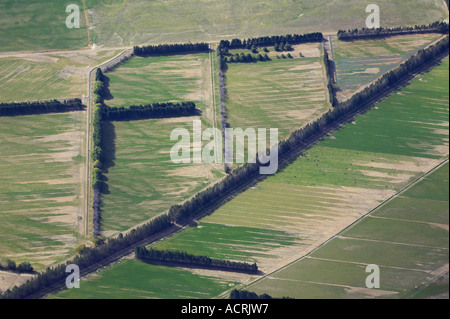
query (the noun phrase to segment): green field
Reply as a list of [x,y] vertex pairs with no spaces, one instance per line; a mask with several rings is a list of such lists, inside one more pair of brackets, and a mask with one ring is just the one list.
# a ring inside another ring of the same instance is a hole
[[250,128],[278,128],[280,140],[286,138],[293,131],[312,121],[328,110],[329,106],[327,102],[325,76],[321,56],[322,44],[309,44],[305,45],[295,46],[296,51],[302,51],[306,57],[301,59],[297,54],[295,59],[278,59],[272,56],[272,61],[255,63],[230,63],[226,75],[226,82],[228,94],[228,98],[225,103],[227,108],[228,121],[232,127],[245,129]]
[[144,105],[159,102],[173,102],[192,101],[196,103],[199,109],[203,109],[210,104],[211,94],[211,66],[208,53],[201,54],[165,56],[144,58],[138,57],[133,57],[128,61],[122,64],[112,72],[107,74],[109,79],[111,96],[106,102],[111,107],[135,105]]
[[136,260],[131,260],[127,259],[120,262],[105,270],[98,274],[91,275],[80,282],[80,289],[65,290],[55,295],[50,296],[50,298],[57,299],[160,299],[205,299],[217,297],[224,291],[231,288],[238,283],[231,280],[196,274],[186,269],[150,265]]
[[75,112],[73,113],[9,117],[0,117],[0,168],[1,172],[0,195],[0,253],[0,259],[9,258],[19,262],[28,261],[37,269],[41,270],[70,256],[79,239],[78,232],[84,232],[81,207],[83,203],[82,183],[84,160],[84,150],[85,112]]
[[362,87],[372,82],[385,73],[394,68],[407,59],[434,41],[440,38],[442,35],[434,34],[421,34],[419,35],[412,35],[398,36],[381,39],[371,40],[345,41],[340,41],[335,38],[333,41],[334,54],[337,71],[339,89],[342,91],[337,93],[341,99],[346,99]]
[[[88,38],[83,8],[83,1],[79,0],[70,1],[64,0],[0,0],[0,52],[13,51],[37,51],[57,49],[79,49],[88,46]],[[75,4],[79,6],[80,10],[80,29],[68,29],[66,26],[66,19],[70,14],[65,12],[66,8],[70,4]]]
[[212,164],[173,164],[170,157],[170,151],[177,141],[170,141],[171,131],[176,128],[185,128],[192,132],[192,121],[200,119],[198,116],[190,118],[162,119],[116,122],[107,125],[107,135],[111,139],[108,144],[115,147],[107,150],[109,158],[107,159],[113,166],[109,168],[107,175],[109,192],[103,196],[102,227],[103,231],[122,231],[166,211],[173,205],[181,202],[198,192],[222,176],[221,167],[216,167]]
[[[268,293],[279,297],[288,295],[297,298],[364,298],[368,297],[391,298],[429,297],[448,291],[448,284],[428,284],[448,270],[448,231],[449,203],[448,199],[449,179],[449,167],[447,163],[405,192],[325,245],[305,259],[299,261],[249,287],[252,291]],[[380,268],[380,290],[365,289],[365,280],[368,275],[364,268],[369,264],[377,264]],[[424,210],[416,206],[418,198],[434,208],[432,210]]]
[[[338,29],[359,28],[365,27],[365,20],[368,15],[365,11],[367,3],[355,0],[349,1],[340,0],[331,2],[323,0],[315,1],[306,0],[292,1],[277,0],[273,1],[197,1],[191,0],[149,1],[89,0],[86,5],[94,11],[89,20],[99,21],[91,32],[96,35],[98,44],[112,46],[133,45],[145,43],[168,43],[179,42],[216,41],[225,38],[260,36],[325,31],[337,31]],[[409,1],[401,0],[393,1],[381,0],[376,3],[380,6],[383,26],[393,26],[423,24],[446,18],[448,14],[441,0]]]
[[14,57],[0,58],[0,103],[29,101],[53,99],[74,98],[80,98],[87,95],[87,85],[89,73],[92,67],[117,55],[120,51],[112,50],[110,51],[85,51],[81,53],[70,53],[72,52],[54,54],[24,55],[20,57]]

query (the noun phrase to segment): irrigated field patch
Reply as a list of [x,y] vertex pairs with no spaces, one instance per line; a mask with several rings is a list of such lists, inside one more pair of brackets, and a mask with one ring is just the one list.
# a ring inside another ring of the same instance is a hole
[[86,112],[73,112],[73,113],[7,117],[0,118],[0,168],[1,172],[0,195],[0,221],[0,258],[9,258],[18,262],[27,261],[39,270],[64,259],[73,253],[73,249],[77,244],[78,232],[83,230],[82,210],[83,196],[82,184],[84,174],[84,127]]
[[410,35],[390,37],[384,39],[348,41],[342,41],[334,40],[333,45],[338,77],[338,84],[341,91],[337,95],[342,101],[348,98],[359,89],[375,80],[383,74],[397,66],[402,62],[440,37],[442,35],[432,34],[422,34],[420,35]]

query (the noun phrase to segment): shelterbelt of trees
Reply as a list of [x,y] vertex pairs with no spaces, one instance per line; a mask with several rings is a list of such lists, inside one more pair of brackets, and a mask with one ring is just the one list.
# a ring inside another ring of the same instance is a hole
[[[7,291],[0,298],[25,298],[41,291],[51,285],[65,280],[66,275],[65,270],[68,264],[77,264],[81,270],[93,265],[117,253],[161,232],[173,227],[174,223],[187,223],[191,221],[194,215],[213,205],[222,203],[233,191],[237,186],[242,185],[259,175],[260,163],[247,163],[231,171],[229,175],[218,183],[199,193],[190,200],[181,205],[174,205],[167,214],[161,216],[133,230],[124,236],[120,235],[115,238],[111,238],[105,243],[96,247],[84,249],[81,254],[63,264],[48,269],[21,286]],[[390,71],[380,78],[370,86],[361,91],[348,100],[339,104],[313,123],[296,131],[286,140],[279,144],[279,156],[281,160],[287,157],[290,153],[301,145],[305,145],[314,137],[320,137],[322,132],[346,119],[348,115],[353,114],[364,106],[367,100],[382,96],[398,81],[403,79],[428,62],[434,62],[439,57],[449,53],[449,37],[447,36],[436,44],[420,51],[396,68]]]
[[339,40],[350,41],[358,39],[371,38],[376,38],[399,35],[415,34],[419,33],[438,33],[447,34],[449,31],[449,25],[444,22],[435,22],[428,25],[418,25],[411,27],[380,28],[365,28],[359,29],[339,30],[337,34]]
[[196,43],[194,44],[190,43],[185,44],[170,44],[152,45],[144,46],[138,47],[140,46],[134,46],[133,50],[135,55],[138,56],[165,55],[172,54],[190,53],[195,52],[209,52],[209,45],[205,43]]
[[332,79],[331,69],[330,65],[331,61],[327,52],[324,52],[324,63],[326,70],[327,82],[327,86],[329,93],[330,104],[334,107],[338,104],[338,102],[335,95],[336,89],[335,91],[335,86]]
[[0,263],[0,270],[21,273],[34,273],[34,269],[33,268],[29,262],[23,262],[18,265],[17,265],[15,261],[8,259],[3,263]]
[[152,103],[154,104],[136,106],[109,108],[106,109],[106,119],[112,121],[128,120],[133,119],[156,118],[162,118],[180,116],[188,116],[195,115],[198,111],[194,102],[183,102],[181,103]]
[[224,260],[213,259],[206,256],[200,256],[189,254],[185,252],[163,250],[147,249],[144,247],[138,246],[135,250],[135,257],[143,261],[152,263],[153,262],[165,264],[170,264],[182,266],[189,266],[227,271],[250,273],[253,274],[258,273],[258,267],[256,263],[251,264],[247,263]]
[[[267,294],[263,294],[259,295],[253,292],[251,292],[244,290],[239,290],[235,289],[231,291],[229,298],[232,299],[244,299],[242,300],[249,299],[264,299],[268,300],[273,299],[277,299]],[[284,297],[280,299],[293,299],[288,297]]]
[[49,113],[54,113],[67,112],[76,110],[80,110],[84,109],[81,99],[74,99],[58,100],[54,100],[40,101],[36,101],[13,103],[0,103],[0,116],[8,116],[27,115]]

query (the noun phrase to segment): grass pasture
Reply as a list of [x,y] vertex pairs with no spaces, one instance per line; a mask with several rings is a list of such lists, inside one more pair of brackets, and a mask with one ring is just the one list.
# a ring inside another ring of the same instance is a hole
[[[61,49],[79,49],[88,46],[88,38],[82,0],[66,1],[68,0],[20,0],[16,1],[2,0],[0,3],[0,52],[17,51],[37,51]],[[70,13],[65,13],[66,7],[68,4],[75,4],[79,6],[80,10],[80,28],[67,29],[66,25],[66,19]]]
[[197,274],[193,271],[185,269],[151,265],[135,260],[126,259],[99,273],[91,275],[80,282],[80,289],[65,290],[55,295],[50,296],[51,299],[158,299],[206,299],[219,296],[222,292],[236,285],[236,279],[221,279],[210,276]]
[[340,41],[335,38],[333,41],[334,52],[338,78],[338,83],[340,90],[338,97],[345,100],[365,85],[369,84],[385,73],[394,68],[413,55],[437,39],[442,35],[434,34],[422,34],[420,35],[409,35],[390,37],[382,39],[369,40],[347,41]]
[[[306,258],[299,261],[249,287],[251,291],[268,293],[279,297],[288,295],[297,298],[390,298],[431,297],[448,291],[448,274],[446,284],[429,284],[444,273],[448,273],[448,216],[449,212],[448,191],[448,179],[449,167],[448,163],[379,209]],[[376,264],[380,266],[380,289],[366,289],[365,282],[367,275],[365,269],[368,264]],[[426,198],[427,203],[432,206],[434,210],[424,210],[416,206],[416,198]],[[427,197],[431,189],[443,190],[431,199]]]
[[228,98],[226,102],[228,116],[231,127],[244,129],[251,128],[278,128],[280,139],[287,138],[291,132],[312,121],[328,110],[324,70],[321,55],[321,44],[296,45],[296,49],[309,53],[309,57],[289,59],[277,59],[272,57],[272,61],[253,63],[230,63],[226,75]]
[[0,117],[0,168],[1,172],[0,195],[0,258],[10,258],[17,262],[28,261],[38,270],[43,270],[48,266],[63,260],[71,255],[78,240],[78,232],[83,230],[82,212],[80,208],[83,202],[84,150],[85,112],[73,112],[71,113],[8,117]]
[[105,101],[111,107],[135,105],[143,105],[158,102],[174,102],[191,101],[196,102],[198,108],[203,109],[210,104],[211,86],[211,66],[208,53],[201,54],[179,55],[151,57],[145,58],[137,57],[133,57],[128,61],[122,64],[112,72],[107,74],[110,80],[110,91],[113,99]]
[[[322,31],[335,32],[340,29],[357,28],[365,27],[365,21],[368,15],[365,11],[367,4],[357,0],[347,1],[304,0],[296,1],[231,1],[197,1],[191,0],[149,1],[89,0],[86,5],[93,12],[89,16],[89,21],[96,21],[91,32],[96,35],[98,44],[112,46],[134,45],[145,43],[164,43],[210,41],[217,41],[221,39],[242,38],[258,36],[289,34]],[[399,0],[395,1],[379,0],[378,4],[382,13],[382,26],[391,26],[425,24],[446,18],[448,14],[443,2],[439,0],[411,1]]]

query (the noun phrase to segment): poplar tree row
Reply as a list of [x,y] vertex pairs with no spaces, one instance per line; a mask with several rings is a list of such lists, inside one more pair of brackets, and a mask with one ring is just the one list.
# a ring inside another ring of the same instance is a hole
[[189,254],[185,252],[162,250],[148,249],[138,246],[135,250],[135,257],[143,261],[149,262],[166,263],[187,266],[194,266],[211,269],[249,273],[258,273],[258,268],[256,263],[251,264],[226,260],[213,259],[206,256],[201,256]]
[[156,118],[180,116],[186,116],[195,115],[197,111],[195,103],[191,102],[184,102],[180,103],[155,103],[147,105],[111,108],[107,108],[105,114],[105,119],[112,121],[117,121],[135,119],[152,118]]
[[434,33],[438,33],[447,34],[449,31],[449,25],[444,22],[435,22],[428,25],[416,25],[412,27],[378,28],[365,28],[359,29],[339,30],[337,34],[339,40],[348,41],[357,39],[372,38],[377,38],[390,36],[411,34]]
[[54,113],[67,112],[77,110],[82,110],[84,107],[82,103],[81,99],[75,98],[77,99],[56,100],[40,101],[36,101],[13,103],[0,103],[0,116],[9,116],[26,115],[48,113]]
[[134,46],[133,50],[135,55],[138,56],[164,55],[175,54],[180,54],[196,52],[209,52],[209,45],[205,43],[187,43],[185,44],[170,44],[152,45],[144,46],[138,47],[140,46]]

